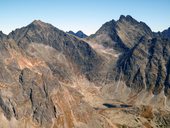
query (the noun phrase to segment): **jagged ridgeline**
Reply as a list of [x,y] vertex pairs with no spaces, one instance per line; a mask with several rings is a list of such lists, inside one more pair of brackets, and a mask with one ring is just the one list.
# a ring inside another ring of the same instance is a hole
[[130,16],[125,16],[121,15],[118,21],[112,20],[103,24],[99,30],[95,34],[88,36],[81,31],[75,33],[71,31],[67,32],[62,31],[50,24],[37,20],[26,26],[15,30],[7,35],[0,32],[0,123],[0,127],[5,128],[11,127],[16,128],[20,127],[23,128],[38,128],[42,127],[49,128],[92,128],[147,127],[170,127],[169,111],[170,105],[170,50],[169,29],[158,33],[153,32],[144,22],[140,22],[134,19]]

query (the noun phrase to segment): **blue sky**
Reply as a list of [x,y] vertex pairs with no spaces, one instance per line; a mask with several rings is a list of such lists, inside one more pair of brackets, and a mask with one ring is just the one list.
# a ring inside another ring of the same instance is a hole
[[153,31],[161,31],[170,27],[170,0],[0,0],[0,30],[7,34],[13,30],[20,27],[25,26],[30,23],[35,19],[39,19],[45,22],[51,23],[58,28],[62,30],[67,31],[71,30],[76,31],[81,30],[88,34],[88,35],[96,32],[102,24],[113,19],[117,20],[121,14],[126,15],[130,15],[139,21],[143,21],[150,26]]

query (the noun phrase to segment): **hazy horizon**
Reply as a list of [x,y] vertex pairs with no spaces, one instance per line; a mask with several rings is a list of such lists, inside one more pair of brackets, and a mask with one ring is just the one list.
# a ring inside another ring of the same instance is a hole
[[114,0],[103,1],[105,0],[71,0],[73,1],[65,0],[59,1],[52,0],[48,1],[44,0],[35,0],[37,1],[31,0],[27,1],[17,0],[1,0],[0,9],[1,12],[0,17],[1,17],[0,24],[0,29],[3,33],[7,34],[13,30],[20,28],[29,24],[34,20],[40,20],[51,24],[60,29],[64,31],[69,31],[71,30],[75,32],[81,30],[88,35],[95,33],[104,23],[113,19],[118,20],[121,15],[130,15],[137,20],[145,22],[152,30],[156,32],[164,30],[170,27],[170,17],[168,13],[170,10],[169,6],[170,2],[169,0],[160,1],[162,0],[149,0],[151,1],[143,0],[140,1],[132,0],[127,1],[123,0],[116,1]]

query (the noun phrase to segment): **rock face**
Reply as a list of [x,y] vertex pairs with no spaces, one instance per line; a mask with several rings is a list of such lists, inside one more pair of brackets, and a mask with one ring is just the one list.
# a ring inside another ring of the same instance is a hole
[[169,68],[168,63],[169,65],[169,60],[170,50],[169,52],[170,46],[170,41],[165,39],[158,38],[154,38],[150,40],[149,40],[145,38],[141,38],[137,44],[132,48],[128,51],[123,53],[119,58],[117,62],[117,66],[119,77],[122,72],[124,75],[122,80],[126,81],[126,85],[140,92],[142,89],[151,90],[154,95],[158,95],[163,89],[166,95],[169,89]]
[[80,38],[84,38],[89,37],[81,31],[79,31],[75,33],[72,31],[68,31],[70,32],[66,32]]
[[94,35],[82,40],[70,34],[66,33],[47,23],[37,20],[26,26],[12,32],[7,36],[0,32],[0,122],[0,127],[6,128],[11,127],[15,128],[22,127],[20,128],[34,127],[39,128],[43,127],[48,128],[106,128],[133,127],[170,127],[169,111],[170,105],[170,55],[170,40],[161,36],[160,34],[154,34],[151,30],[145,23],[137,21],[130,16],[121,16],[117,22],[113,20],[104,24]]

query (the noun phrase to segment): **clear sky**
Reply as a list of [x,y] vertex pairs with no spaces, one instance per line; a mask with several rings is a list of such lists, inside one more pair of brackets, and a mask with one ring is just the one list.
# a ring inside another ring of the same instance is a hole
[[170,27],[170,0],[0,0],[0,30],[7,34],[13,30],[20,27],[25,26],[30,23],[35,19],[39,19],[45,22],[51,23],[58,28],[65,31],[73,30],[74,31],[82,30],[88,35],[96,32],[102,24],[113,19],[117,20],[121,14],[126,15],[130,15],[139,21],[143,21],[150,26],[153,31],[161,31]]

